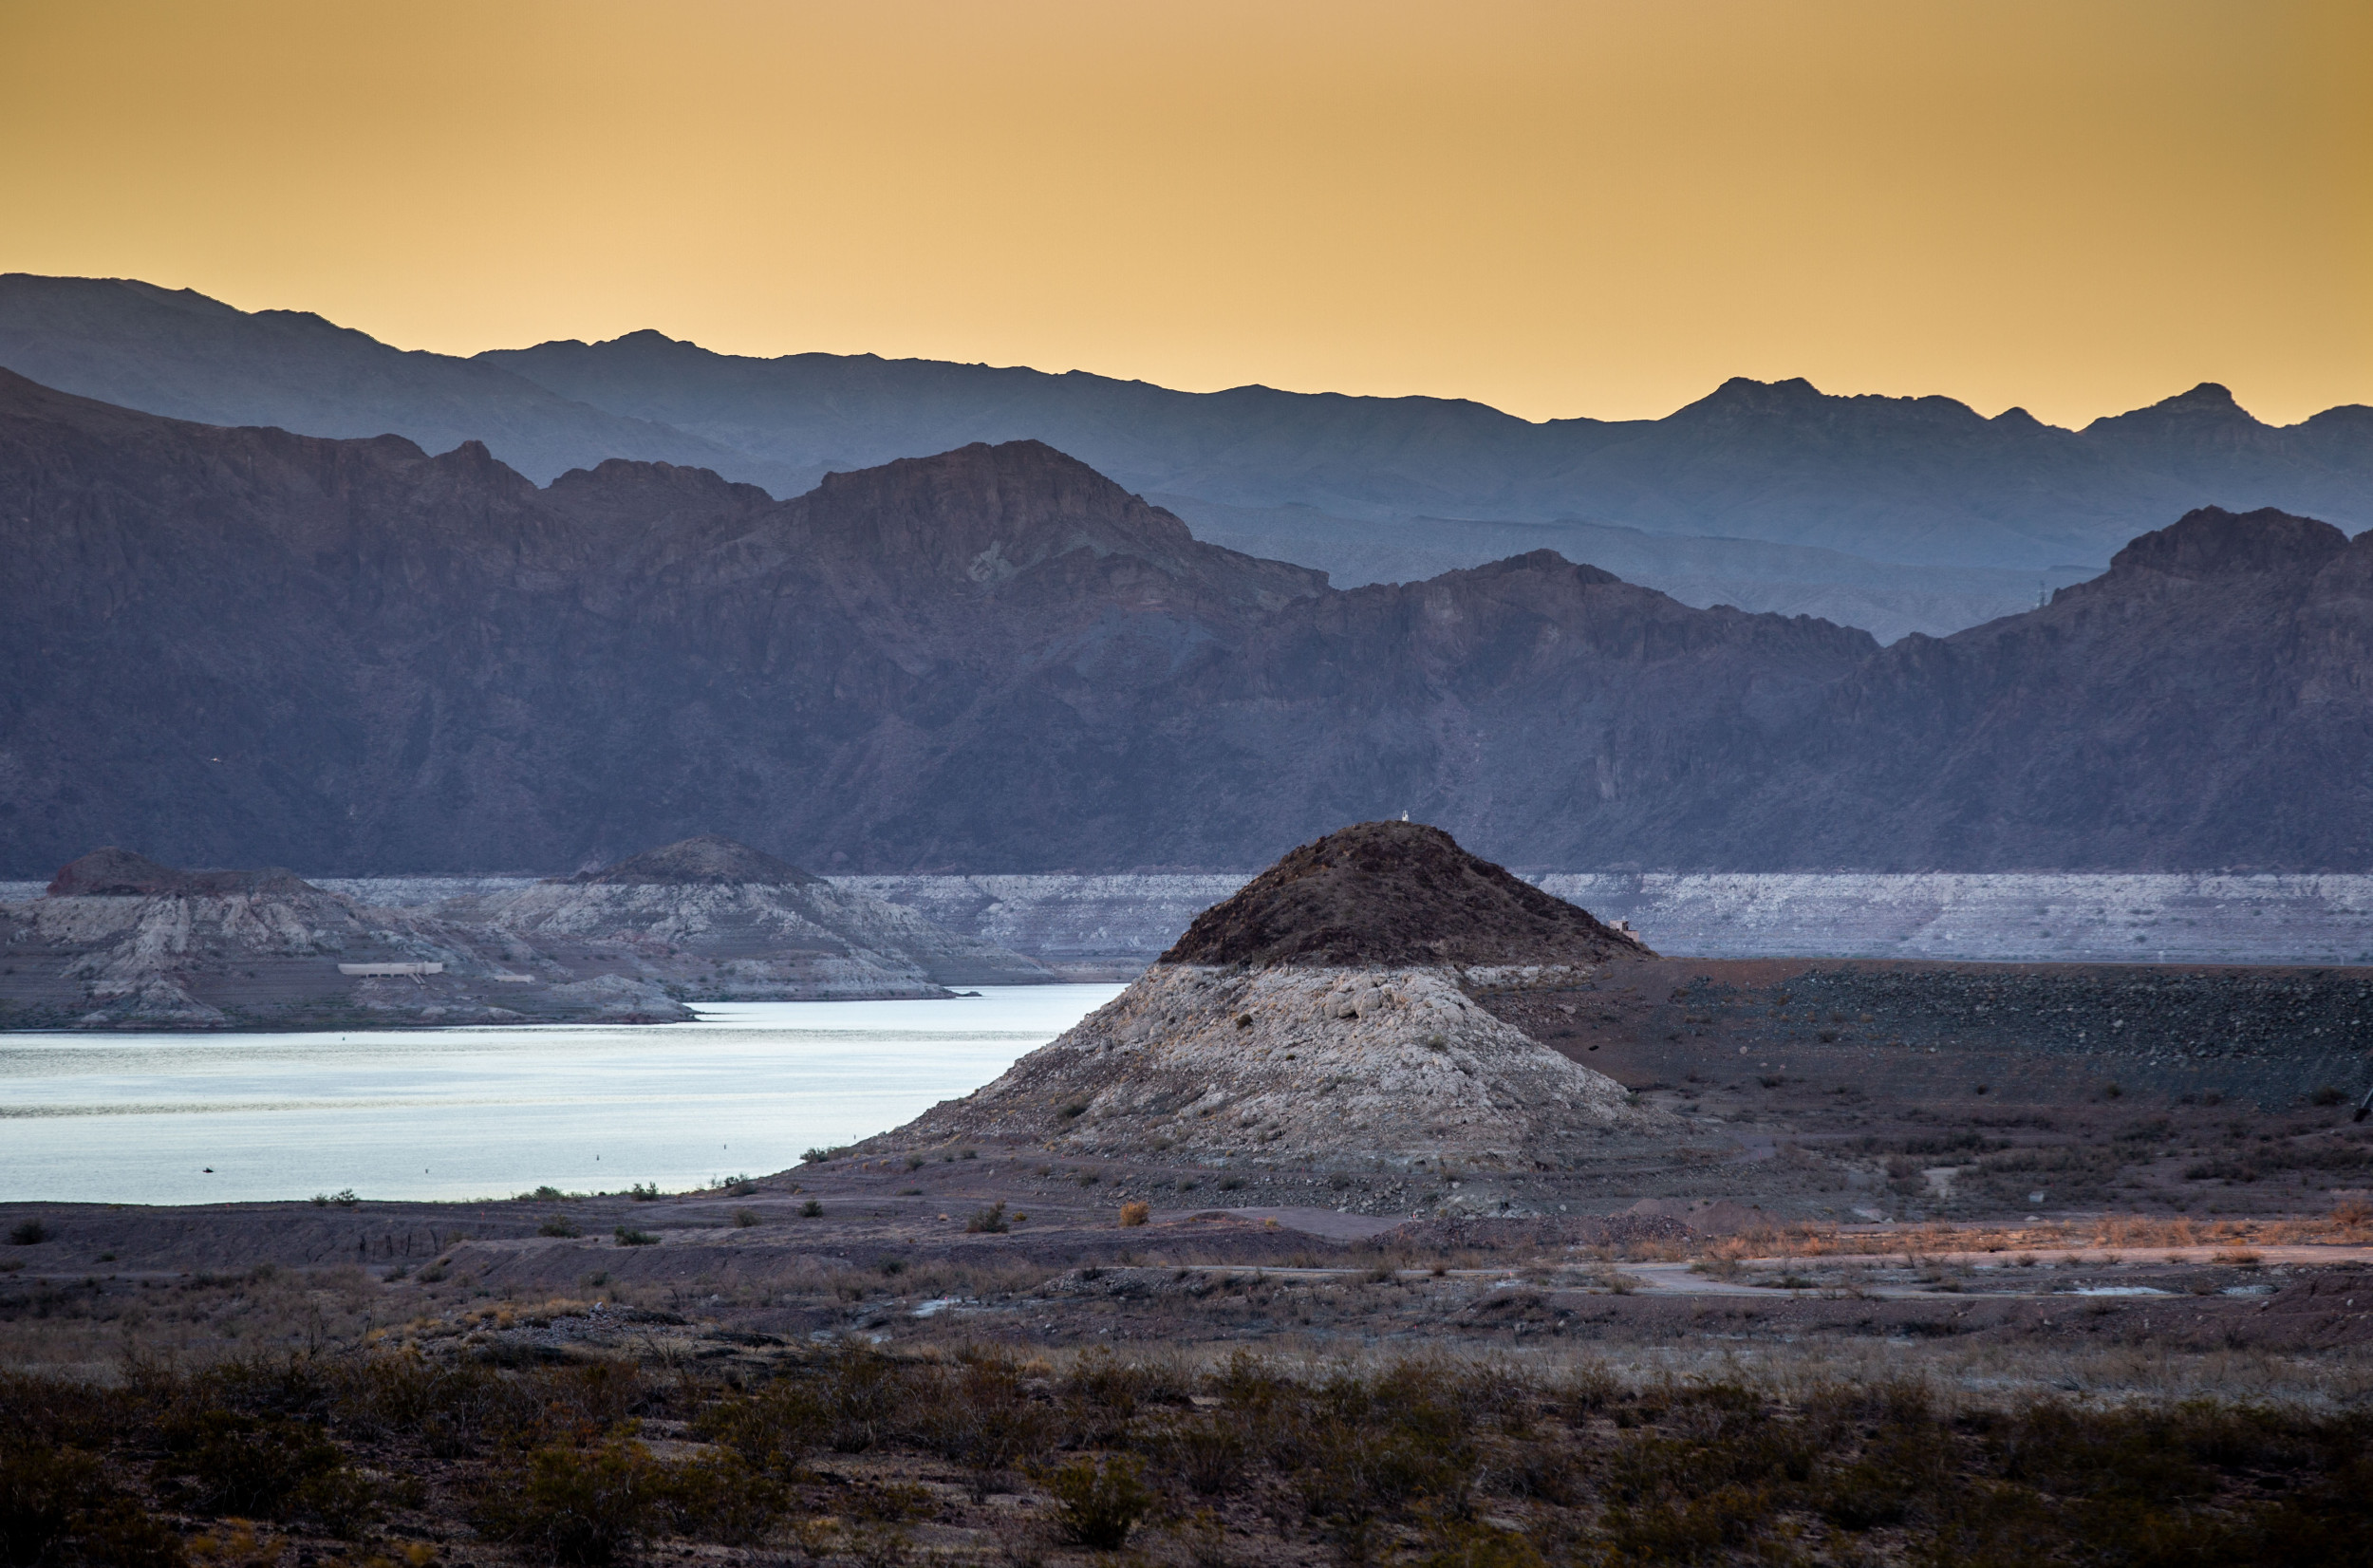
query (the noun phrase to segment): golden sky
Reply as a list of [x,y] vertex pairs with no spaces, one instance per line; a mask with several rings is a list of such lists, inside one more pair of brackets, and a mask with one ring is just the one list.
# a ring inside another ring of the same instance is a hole
[[136,276],[255,308],[307,308],[401,345],[458,352],[652,327],[730,352],[824,350],[1082,368],[1201,390],[1255,382],[1299,389],[1467,396],[1530,416],[1655,417],[1732,376],[1805,376],[1830,392],[1944,393],[2070,424],[2217,379],[2267,420],[2373,398],[2373,5],[2364,0],[1567,0],[1557,4],[1391,0],[665,0],[136,3],[0,0],[0,271]]

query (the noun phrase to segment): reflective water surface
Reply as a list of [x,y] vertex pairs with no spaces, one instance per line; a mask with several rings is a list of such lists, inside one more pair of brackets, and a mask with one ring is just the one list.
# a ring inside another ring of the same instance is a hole
[[992,988],[954,1000],[734,1004],[702,1007],[700,1021],[682,1024],[208,1035],[0,1033],[0,1198],[154,1203],[285,1199],[351,1188],[366,1198],[463,1198],[511,1194],[547,1184],[568,1190],[619,1190],[645,1181],[673,1191],[736,1173],[764,1174],[795,1164],[801,1151],[877,1133],[988,1081],[1121,990],[1110,984]]

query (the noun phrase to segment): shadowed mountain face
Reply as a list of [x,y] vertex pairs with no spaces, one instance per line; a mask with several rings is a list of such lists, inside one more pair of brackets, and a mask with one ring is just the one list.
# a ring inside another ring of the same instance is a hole
[[1797,750],[1758,796],[1776,805],[1795,793],[1806,809],[1773,821],[1807,865],[1834,855],[1894,867],[2364,868],[2373,865],[2373,532],[2349,540],[2335,527],[2269,510],[2239,515],[2211,507],[2133,541],[2101,578],[2058,591],[2049,607],[1939,640],[1914,637],[1884,651],[1827,697],[1819,738]]
[[2016,408],[1990,420],[1950,398],[1828,397],[1800,379],[1766,384],[1737,378],[1662,420],[1528,422],[1469,401],[1293,394],[1257,386],[1200,395],[1086,374],[818,354],[738,359],[645,330],[601,345],[564,341],[463,359],[399,350],[301,311],[243,312],[199,295],[126,281],[0,275],[0,364],[64,390],[174,417],[346,438],[399,433],[437,452],[472,439],[537,482],[614,457],[703,466],[783,496],[811,489],[823,476],[978,442],[1043,441],[1170,508],[1207,539],[1333,571],[1339,586],[1414,578],[1546,547],[1690,602],[1819,614],[1880,635],[1953,630],[2031,606],[2038,588],[2088,577],[2129,537],[2202,504],[2283,507],[2359,529],[2373,527],[2373,407],[2338,407],[2287,429],[2260,424],[2213,383],[2076,432],[2046,426]]
[[2373,858],[2366,687],[2373,662],[2373,541],[2282,514],[2200,512],[2135,544],[2108,573],[2030,614],[1891,647],[1822,621],[1695,609],[1544,551],[1406,586],[1330,590],[1317,573],[1197,542],[1175,517],[1038,442],[976,447],[841,476],[784,504],[702,471],[613,460],[539,490],[474,445],[432,458],[401,439],[342,441],[185,424],[89,402],[0,374],[0,653],[19,678],[0,686],[0,862],[43,872],[95,843],[136,843],[182,863],[303,865],[322,874],[585,866],[703,831],[767,842],[820,871],[1104,869],[1257,865],[1339,824],[1411,812],[1495,859],[1525,866],[1924,868],[2361,868]]

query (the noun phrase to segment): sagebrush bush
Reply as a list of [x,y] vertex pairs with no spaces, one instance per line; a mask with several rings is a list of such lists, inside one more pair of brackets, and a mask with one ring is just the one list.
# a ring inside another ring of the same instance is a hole
[[1131,1529],[1155,1505],[1156,1495],[1142,1483],[1138,1462],[1124,1455],[1099,1460],[1082,1457],[1043,1473],[1039,1479],[1054,1501],[1056,1522],[1069,1540],[1093,1549],[1113,1550],[1125,1545]]
[[1197,1414],[1165,1427],[1146,1437],[1146,1448],[1163,1469],[1179,1478],[1191,1491],[1205,1497],[1230,1493],[1242,1485],[1252,1452],[1243,1433],[1229,1422],[1215,1415]]
[[484,1492],[473,1511],[472,1521],[482,1534],[533,1556],[562,1563],[598,1568],[641,1544],[660,1524],[666,1496],[658,1466],[640,1444],[617,1440],[591,1451],[558,1447],[537,1449],[529,1456],[523,1471],[505,1475]]
[[9,1568],[186,1568],[186,1553],[178,1534],[106,1476],[101,1456],[75,1448],[0,1441],[0,1563]]
[[279,1518],[288,1511],[301,1489],[341,1467],[344,1453],[320,1428],[299,1421],[250,1415],[217,1407],[168,1425],[164,1433],[169,1455],[159,1463],[160,1475],[191,1478],[188,1496],[198,1512],[252,1518]]
[[[1587,1360],[1549,1377],[1520,1364],[1431,1357],[1317,1368],[1240,1352],[1216,1368],[1102,1348],[1051,1364],[980,1347],[916,1355],[847,1343],[790,1349],[747,1390],[682,1364],[659,1376],[624,1362],[508,1367],[404,1354],[262,1355],[195,1371],[137,1359],[109,1386],[0,1372],[0,1568],[181,1568],[179,1537],[149,1511],[144,1492],[185,1513],[292,1521],[352,1536],[422,1488],[484,1478],[470,1511],[502,1560],[518,1558],[594,1568],[663,1540],[687,1539],[848,1564],[916,1552],[898,1527],[946,1505],[908,1478],[917,1460],[955,1466],[978,1499],[1016,1469],[1037,1479],[1051,1518],[1080,1546],[1112,1551],[1156,1513],[1230,1521],[1185,1542],[1199,1568],[1217,1568],[1246,1520],[1331,1543],[1338,1558],[1420,1568],[1537,1568],[1538,1561],[2056,1563],[2147,1568],[2259,1562],[2345,1568],[2367,1561],[2364,1499],[2373,1495],[2373,1413],[2198,1404],[2106,1408],[2046,1399],[1940,1409],[1915,1385],[1828,1386],[1791,1391],[1672,1376],[1633,1386]],[[803,1466],[823,1450],[881,1455],[830,1486],[832,1527],[812,1521],[778,1535],[794,1486],[811,1499],[829,1484]],[[633,1438],[642,1418],[682,1420],[715,1448],[682,1464],[661,1460]],[[909,1267],[934,1289],[977,1289],[976,1278],[927,1260]],[[831,1277],[857,1291],[880,1288],[871,1269]],[[208,1568],[235,1568],[212,1546]]]
[[803,1460],[828,1439],[831,1424],[824,1400],[804,1382],[784,1380],[774,1383],[754,1393],[729,1396],[710,1406],[694,1421],[694,1433],[706,1441],[726,1447],[761,1471],[787,1477],[798,1474]]
[[925,1446],[942,1457],[982,1475],[999,1472],[1050,1446],[1056,1422],[1055,1414],[1033,1398],[1013,1362],[1000,1356],[971,1357],[951,1368],[931,1369],[926,1375],[919,1434]]
[[109,1494],[98,1458],[73,1449],[52,1449],[29,1445],[0,1445],[0,1562],[13,1568],[39,1563],[50,1556],[74,1519],[106,1501]]

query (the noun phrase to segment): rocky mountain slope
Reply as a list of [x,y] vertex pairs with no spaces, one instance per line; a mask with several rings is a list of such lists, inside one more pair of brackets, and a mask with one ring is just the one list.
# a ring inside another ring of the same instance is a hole
[[859,1148],[860,1155],[965,1141],[1015,1143],[1074,1156],[1165,1157],[1185,1163],[1371,1168],[1556,1168],[1671,1142],[1681,1127],[1669,1116],[1634,1108],[1620,1085],[1504,1023],[1468,995],[1473,985],[1585,985],[1649,954],[1634,941],[1463,851],[1448,834],[1419,824],[1360,823],[1299,849],[1196,921],[1186,938],[1119,997],[983,1088]]
[[2238,515],[2209,507],[2133,541],[2101,578],[2058,591],[2048,607],[1940,640],[1912,638],[1886,650],[1827,694],[1820,722],[1824,742],[1854,747],[1852,767],[1812,746],[1798,750],[1756,793],[1766,819],[1811,827],[1794,801],[1818,798],[1823,824],[1802,838],[1801,864],[1862,862],[1876,842],[1895,844],[1889,867],[2236,867],[2255,868],[2373,868],[2373,532],[2351,540],[2331,525],[2269,510]]
[[2033,607],[2049,589],[2096,576],[2102,568],[2062,564],[2035,569],[1902,564],[1822,549],[1746,538],[1678,534],[1572,520],[1523,523],[1425,516],[1380,520],[1339,517],[1299,505],[1260,508],[1224,506],[1173,494],[1150,493],[1149,498],[1177,513],[1201,538],[1244,552],[1285,559],[1324,570],[1336,588],[1413,581],[1545,548],[1701,608],[1725,605],[1753,612],[1804,614],[1869,631],[1883,644],[1914,632],[1939,636]]
[[982,941],[952,934],[907,909],[830,882],[720,835],[705,835],[631,857],[607,868],[532,887],[485,903],[480,916],[490,926],[533,944],[549,962],[573,973],[595,971],[627,976],[693,1000],[760,1000],[944,996],[952,985],[1037,983],[1055,978],[1042,963]]
[[2263,425],[2213,384],[2075,432],[2043,425],[2015,409],[1990,420],[1947,398],[1828,397],[1802,382],[1733,381],[1661,420],[1528,422],[1467,401],[1291,394],[1255,386],[1198,395],[1086,374],[813,354],[753,361],[642,332],[604,344],[557,343],[464,359],[401,351],[302,311],[242,312],[203,296],[126,281],[0,275],[0,364],[61,389],[173,417],[346,438],[398,433],[436,452],[473,439],[538,483],[614,457],[699,465],[788,496],[824,476],[979,441],[1045,440],[1173,510],[1207,539],[1336,572],[1338,586],[1417,579],[1545,547],[1698,605],[1813,613],[1894,640],[1908,630],[1949,631],[2031,605],[2039,578],[2055,587],[2092,571],[2130,536],[2200,504],[2286,507],[2357,529],[2373,525],[2373,408],[2336,407],[2290,428]]
[[24,677],[0,688],[0,869],[45,870],[97,842],[136,842],[187,863],[300,863],[327,874],[603,865],[638,847],[712,830],[776,844],[823,873],[1225,868],[1259,863],[1341,822],[1411,812],[1506,861],[1562,868],[2361,869],[2373,860],[2365,685],[2373,661],[2373,540],[2284,514],[2200,511],[2135,543],[2105,575],[2025,616],[1889,647],[1826,622],[1697,609],[1544,551],[1406,586],[1332,590],[1316,572],[1197,542],[1177,518],[1040,443],[981,446],[834,477],[785,504],[700,470],[612,461],[537,489],[473,444],[433,458],[401,439],[341,441],[174,422],[73,398],[0,373],[0,656]]

